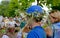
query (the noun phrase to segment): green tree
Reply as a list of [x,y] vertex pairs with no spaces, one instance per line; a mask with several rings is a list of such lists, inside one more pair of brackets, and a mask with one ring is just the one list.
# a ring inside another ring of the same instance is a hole
[[30,5],[31,7],[32,2],[36,1],[34,0],[19,0],[19,9],[22,11],[26,11],[26,10]]
[[7,11],[9,2],[5,1],[2,1],[1,5],[0,3],[0,15],[6,16],[4,15],[8,16],[8,15]]
[[12,0],[14,1],[11,0],[8,7],[9,16],[15,16],[15,10],[18,10],[18,0]]
[[47,4],[51,4],[52,5],[52,9],[56,9],[60,10],[60,0],[47,0]]
[[60,0],[47,0],[48,5],[49,4],[52,4],[52,6],[59,6],[60,4]]
[[13,16],[11,17],[15,16],[15,10],[18,10],[18,0],[12,0],[14,1],[11,0],[9,1],[2,1],[2,3],[0,5],[0,15],[7,16],[8,17],[10,17]]

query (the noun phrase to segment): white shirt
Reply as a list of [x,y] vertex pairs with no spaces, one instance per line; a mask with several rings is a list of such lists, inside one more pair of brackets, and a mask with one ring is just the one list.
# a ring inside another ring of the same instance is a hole
[[0,16],[0,22],[2,22],[3,18],[3,16]]
[[1,24],[2,29],[3,27],[4,25],[5,27],[5,23],[3,21]]
[[3,35],[2,38],[9,38],[9,36],[5,35]]
[[22,38],[22,30],[20,29],[21,30],[17,33],[17,37],[15,38]]

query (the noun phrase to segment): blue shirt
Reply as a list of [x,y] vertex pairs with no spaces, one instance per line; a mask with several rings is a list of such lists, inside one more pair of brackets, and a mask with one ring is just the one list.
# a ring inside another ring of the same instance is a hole
[[52,30],[53,28],[54,38],[60,38],[60,22],[56,22],[58,23],[55,23],[51,26],[53,26]]
[[39,26],[34,27],[29,33],[28,32],[27,38],[46,38],[46,34],[43,28]]

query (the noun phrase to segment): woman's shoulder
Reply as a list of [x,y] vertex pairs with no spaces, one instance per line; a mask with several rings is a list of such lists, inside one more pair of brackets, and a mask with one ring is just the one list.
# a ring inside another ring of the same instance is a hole
[[57,28],[55,29],[60,29],[60,22],[53,24],[53,27]]

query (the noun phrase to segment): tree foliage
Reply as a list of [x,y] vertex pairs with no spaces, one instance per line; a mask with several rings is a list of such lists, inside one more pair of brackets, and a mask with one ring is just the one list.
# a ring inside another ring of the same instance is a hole
[[52,6],[60,6],[60,0],[47,0],[48,5],[49,4],[52,4]]
[[31,7],[32,2],[34,2],[34,0],[19,0],[19,9],[22,11],[26,11],[26,10],[30,5]]
[[9,4],[6,0],[5,3],[3,0],[2,3],[0,5],[0,15],[6,16],[5,15],[7,16],[9,14],[7,13],[8,5]]
[[56,9],[60,10],[60,0],[47,0],[47,4],[51,4],[52,6],[51,5],[52,9]]
[[[35,0],[11,0],[9,1],[2,1],[2,3],[0,5],[0,15],[11,17],[11,16],[14,17],[15,15],[19,15],[20,11],[26,11],[26,9],[30,7],[33,1],[34,3]],[[53,8],[59,8],[60,10],[60,0],[47,0],[47,5],[51,4]],[[43,1],[45,0],[36,0],[42,2]],[[41,5],[40,2],[39,5]],[[16,10],[17,10],[17,11],[16,12]]]
[[19,9],[18,8],[18,0],[12,0],[14,1],[11,0],[9,1],[2,1],[2,3],[0,5],[0,15],[11,17],[11,16],[15,16],[15,10]]

